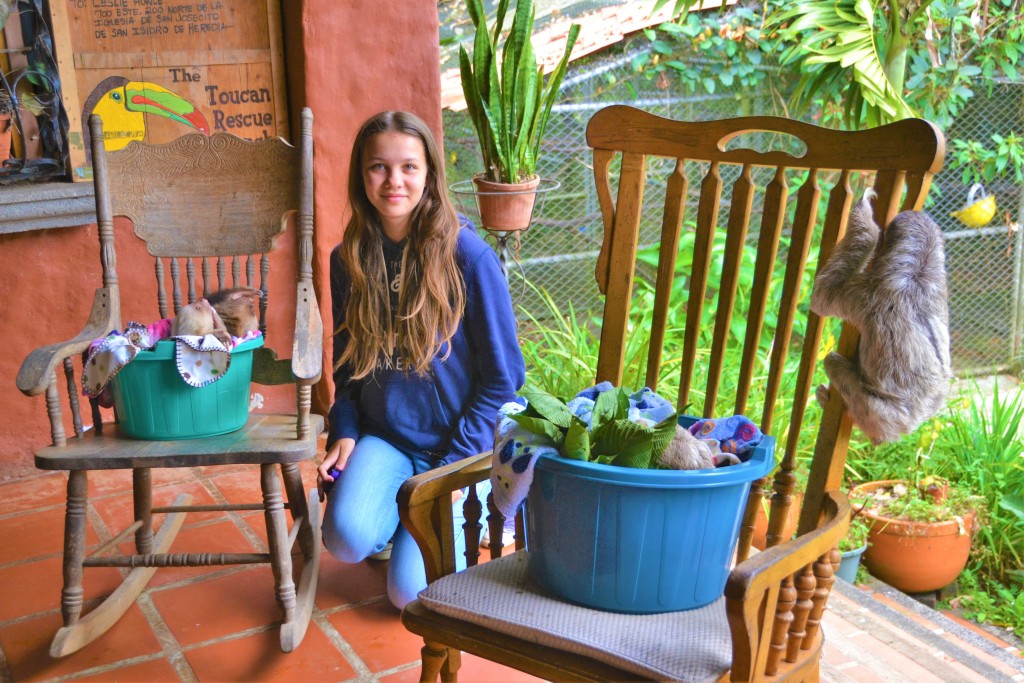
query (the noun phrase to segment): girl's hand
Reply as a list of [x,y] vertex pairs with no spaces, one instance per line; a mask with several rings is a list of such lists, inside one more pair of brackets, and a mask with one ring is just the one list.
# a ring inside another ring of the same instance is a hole
[[342,438],[335,442],[326,453],[323,460],[317,469],[317,485],[319,498],[322,503],[325,499],[324,482],[335,482],[335,476],[330,471],[334,469],[339,471],[343,470],[354,448],[355,440],[351,438]]

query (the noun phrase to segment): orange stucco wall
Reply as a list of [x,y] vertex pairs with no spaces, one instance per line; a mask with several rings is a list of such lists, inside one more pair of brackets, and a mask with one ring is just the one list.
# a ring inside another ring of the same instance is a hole
[[[316,239],[313,268],[325,327],[325,375],[329,375],[330,296],[328,289],[328,255],[341,238],[347,202],[344,192],[351,143],[362,120],[382,109],[407,109],[426,119],[440,139],[441,129],[437,8],[435,0],[411,0],[401,4],[401,11],[378,0],[307,0],[283,2],[286,62],[293,130],[297,129],[299,108],[309,105],[314,113]],[[43,397],[26,398],[15,387],[15,378],[23,360],[33,348],[73,337],[82,329],[90,309],[93,290],[101,284],[96,225],[0,235],[0,329],[3,333],[4,351],[0,355],[0,480],[34,474],[32,452],[49,441],[49,428]],[[152,260],[130,235],[130,224],[118,221],[115,227],[119,278],[122,292],[123,319],[148,322],[155,317],[155,283]],[[271,297],[293,288],[294,273],[279,265],[285,260],[278,256],[271,271]],[[294,410],[292,395],[273,389],[253,388],[268,397],[263,410]],[[267,322],[272,331],[269,343],[285,356],[290,349],[274,342],[274,331],[291,329],[290,311],[280,311]],[[324,412],[329,405],[332,389],[326,376],[314,394],[314,410]],[[290,229],[282,237],[285,255],[291,252],[295,237]]]

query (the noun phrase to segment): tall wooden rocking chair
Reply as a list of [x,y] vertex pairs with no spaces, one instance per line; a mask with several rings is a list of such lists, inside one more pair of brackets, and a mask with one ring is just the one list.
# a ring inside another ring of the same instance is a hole
[[[134,142],[118,152],[105,153],[101,119],[93,114],[90,123],[103,280],[84,330],[73,339],[39,348],[26,359],[17,377],[18,388],[29,397],[45,392],[53,442],[36,453],[35,462],[43,470],[69,470],[64,542],[62,608],[64,624],[51,644],[52,657],[76,651],[105,633],[134,602],[158,567],[270,563],[282,612],[281,648],[288,653],[301,642],[311,617],[320,553],[320,510],[315,490],[306,495],[297,463],[313,457],[324,420],[310,413],[311,387],[320,377],[322,364],[322,324],[312,283],[313,207],[312,113],[307,109],[302,114],[301,144],[296,148],[277,138],[250,142],[221,132],[209,137],[192,133],[162,146]],[[124,329],[115,251],[114,216],[127,216],[155,262],[157,300],[150,320],[167,319],[187,303],[226,287],[249,286],[261,288],[260,329],[266,337],[267,306],[296,311],[294,330],[275,331],[290,348],[291,360],[281,360],[267,347],[253,351],[252,381],[262,384],[295,384],[297,415],[250,413],[242,429],[214,437],[150,441],[126,437],[121,423],[104,423],[97,402],[91,401],[91,427],[83,425],[74,362],[94,340]],[[249,504],[191,505],[191,496],[181,494],[168,506],[153,506],[151,480],[153,468],[259,464],[262,502]],[[169,553],[186,511],[264,510],[269,552],[237,553]],[[87,475],[90,470],[132,469],[135,522],[86,554]],[[293,215],[298,243],[280,251],[295,262],[297,288],[268,301],[270,252]],[[131,568],[117,589],[83,616],[82,569],[90,567]],[[122,555],[115,552],[134,533],[135,554]],[[67,378],[67,398],[62,400],[58,389],[58,368]],[[292,547],[303,562],[294,579]],[[155,534],[153,513],[167,513]],[[293,522],[289,530],[286,508]]]
[[[587,609],[546,594],[527,577],[520,532],[515,553],[505,555],[492,543],[490,561],[478,564],[478,551],[467,551],[468,569],[455,573],[450,491],[465,486],[467,547],[474,548],[483,506],[473,485],[489,475],[489,453],[412,478],[400,491],[400,514],[424,553],[429,585],[402,613],[405,627],[424,638],[422,681],[456,681],[462,650],[550,680],[817,680],[823,636],[821,622],[839,558],[836,546],[848,526],[849,503],[840,489],[851,425],[838,394],[831,392],[822,410],[813,399],[815,384],[825,379],[816,361],[826,343],[848,356],[856,351],[857,330],[825,321],[806,310],[814,275],[844,232],[850,207],[867,186],[876,189],[875,216],[883,226],[901,208],[920,209],[945,152],[943,134],[924,120],[908,120],[865,132],[840,132],[780,118],[756,117],[694,123],[670,120],[618,104],[596,113],[586,128],[605,231],[595,274],[605,302],[595,380],[658,389],[678,382],[677,406],[687,413],[707,417],[746,414],[777,439],[780,461],[769,490],[768,477],[752,484],[743,518],[735,563],[721,599],[699,609],[655,615],[626,615]],[[809,455],[809,473],[795,538],[782,531],[795,499],[798,461]],[[650,283],[644,290],[654,293],[653,315],[643,321],[631,315],[635,273]],[[766,551],[751,552],[755,521],[771,492]],[[648,357],[634,356],[630,338],[650,329]],[[488,499],[490,538],[500,538],[503,519]],[[673,288],[685,295],[685,308],[669,309]],[[726,357],[739,372],[724,374]],[[647,258],[638,261],[638,247],[647,245]]]

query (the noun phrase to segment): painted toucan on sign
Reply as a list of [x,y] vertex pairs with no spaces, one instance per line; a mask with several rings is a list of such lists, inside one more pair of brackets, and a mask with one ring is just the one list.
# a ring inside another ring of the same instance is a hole
[[82,118],[86,157],[91,163],[91,146],[88,122],[90,113],[98,114],[103,122],[104,146],[107,151],[120,150],[133,140],[142,140],[146,134],[146,114],[158,115],[178,122],[206,135],[210,135],[210,128],[204,116],[192,103],[166,88],[147,81],[132,81],[120,76],[112,76],[104,79],[96,86],[85,101]]

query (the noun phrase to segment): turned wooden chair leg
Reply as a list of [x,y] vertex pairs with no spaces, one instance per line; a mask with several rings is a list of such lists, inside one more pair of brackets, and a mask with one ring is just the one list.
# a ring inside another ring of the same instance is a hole
[[148,554],[153,552],[152,501],[151,468],[137,468],[132,470],[133,480],[133,493],[134,519],[143,523],[135,534],[136,549],[139,554]]
[[[276,587],[276,595],[283,612],[283,623],[282,628],[294,622],[296,609],[296,593],[292,573],[292,565],[288,537],[288,529],[285,516],[280,479],[275,464],[261,464],[261,484],[264,502],[264,509],[271,565]],[[282,643],[282,650],[289,651],[295,644]]]
[[[294,463],[284,463],[281,467],[293,522],[298,528],[292,530],[292,537],[296,537],[304,561],[296,589],[294,619],[289,623],[283,623],[281,631],[281,644],[284,651],[291,651],[301,642],[311,619],[317,585],[319,562],[321,550],[320,505],[318,494],[314,488],[306,498],[298,465]],[[292,548],[286,548],[284,552],[290,552]]]
[[64,536],[63,575],[64,583],[61,598],[61,607],[64,625],[71,626],[78,622],[83,607],[83,562],[85,554],[85,539],[87,492],[87,470],[70,470],[67,488],[67,497]]
[[303,558],[308,560],[313,555],[313,535],[309,518],[309,512],[307,505],[306,495],[297,463],[282,463],[281,468],[287,498],[293,522],[302,521],[297,540],[302,551]]
[[424,645],[421,649],[421,668],[420,683],[436,683],[449,655],[449,648],[439,643],[424,639]]
[[457,683],[458,673],[461,666],[461,651],[457,649],[449,647],[440,673],[442,683]]

